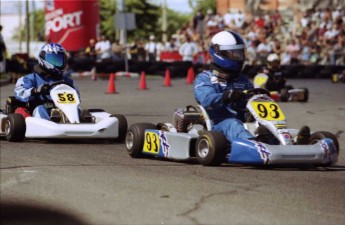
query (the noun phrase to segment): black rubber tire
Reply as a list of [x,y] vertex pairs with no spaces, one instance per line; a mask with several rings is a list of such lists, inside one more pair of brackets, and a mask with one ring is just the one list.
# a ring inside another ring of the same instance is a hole
[[156,125],[149,123],[137,123],[130,126],[127,132],[126,139],[126,147],[129,155],[133,158],[139,158],[143,156],[142,152],[145,138],[145,130],[148,129],[156,129]]
[[118,127],[119,136],[113,140],[116,142],[122,143],[125,140],[128,127],[128,125],[127,120],[125,116],[120,114],[112,114],[111,117],[115,117],[117,118],[119,122]]
[[[228,151],[230,147],[229,142],[222,133],[215,131],[205,131],[198,137],[196,142],[195,149],[195,154],[198,162],[204,166],[217,166],[225,162],[225,158]],[[203,154],[204,151],[204,156]]]
[[282,88],[280,92],[280,101],[283,102],[287,102],[289,98],[289,95],[288,88]]
[[337,154],[339,154],[339,143],[336,136],[333,134],[327,131],[317,131],[312,134],[310,140],[310,144],[314,144],[318,141],[324,138],[328,138],[332,139],[333,142],[335,146]]
[[4,120],[4,124],[5,136],[8,142],[19,142],[23,141],[25,137],[26,127],[25,119],[21,114],[15,113],[11,113],[13,114],[8,114],[6,119]]
[[300,88],[304,90],[304,97],[301,101],[300,99],[300,102],[307,102],[309,98],[309,90],[306,88]]

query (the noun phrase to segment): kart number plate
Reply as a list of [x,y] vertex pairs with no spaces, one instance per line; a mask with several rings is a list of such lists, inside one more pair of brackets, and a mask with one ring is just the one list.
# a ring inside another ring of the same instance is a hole
[[58,103],[63,104],[71,104],[76,103],[76,98],[74,94],[72,93],[65,92],[63,93],[59,93],[57,94],[58,98]]
[[274,102],[252,102],[251,104],[257,116],[263,119],[273,121],[278,121],[285,120],[285,117],[282,111],[278,105]]
[[159,154],[160,143],[159,134],[154,132],[145,132],[145,139],[143,152],[145,152],[153,154]]

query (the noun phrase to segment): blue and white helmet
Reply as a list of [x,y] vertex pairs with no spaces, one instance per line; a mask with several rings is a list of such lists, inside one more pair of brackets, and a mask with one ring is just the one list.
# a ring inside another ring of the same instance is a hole
[[45,72],[54,76],[61,76],[66,66],[67,61],[67,57],[65,49],[59,44],[55,43],[48,43],[43,46],[40,51],[38,57],[38,62],[39,64]]
[[212,36],[209,52],[211,56],[212,60],[216,67],[220,69],[223,76],[222,78],[229,80],[237,77],[240,73],[242,71],[245,60],[245,45],[244,41],[239,34],[231,31],[222,31]]

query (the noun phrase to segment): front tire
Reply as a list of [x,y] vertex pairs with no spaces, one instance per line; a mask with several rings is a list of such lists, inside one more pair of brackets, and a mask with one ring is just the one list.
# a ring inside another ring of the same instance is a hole
[[314,132],[311,136],[310,140],[310,144],[314,144],[318,142],[320,140],[325,139],[323,138],[328,138],[332,140],[336,149],[337,154],[339,154],[339,143],[336,136],[333,134],[329,132],[325,131],[317,131],[319,132]]
[[4,126],[5,136],[8,142],[19,142],[23,141],[25,137],[26,127],[25,119],[21,114],[13,113],[12,114],[8,114],[8,115],[4,122]]
[[306,88],[300,88],[304,91],[304,95],[303,99],[299,100],[301,102],[307,102],[309,98],[309,90]]
[[111,117],[114,117],[118,119],[118,137],[114,139],[117,142],[121,143],[125,140],[128,126],[127,120],[125,116],[120,114],[112,114]]
[[229,143],[228,141],[222,133],[214,131],[206,131],[201,134],[198,138],[196,142],[195,150],[195,154],[198,162],[202,164],[204,166],[217,166],[223,163],[225,160],[226,155],[229,148]]
[[127,132],[126,139],[126,147],[129,154],[132,158],[137,158],[142,157],[142,153],[145,137],[145,130],[148,129],[156,129],[156,125],[149,123],[138,123],[130,126]]

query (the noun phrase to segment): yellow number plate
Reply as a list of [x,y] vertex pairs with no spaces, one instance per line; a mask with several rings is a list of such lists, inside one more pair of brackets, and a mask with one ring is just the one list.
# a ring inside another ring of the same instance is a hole
[[285,117],[279,106],[274,102],[251,102],[251,104],[257,115],[261,118],[267,120],[274,121],[278,121],[285,120]]
[[146,152],[154,154],[159,154],[160,142],[159,135],[157,133],[153,132],[145,132],[145,139],[143,152]]
[[58,103],[65,104],[77,103],[76,102],[76,98],[74,94],[75,93],[68,93],[64,92],[66,93],[60,93],[56,94],[58,95]]

